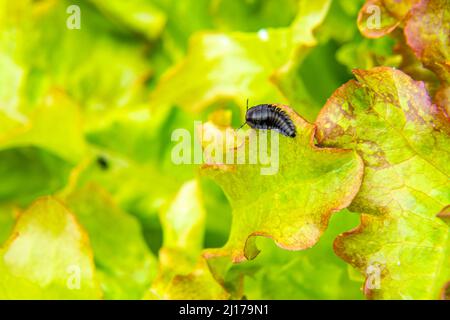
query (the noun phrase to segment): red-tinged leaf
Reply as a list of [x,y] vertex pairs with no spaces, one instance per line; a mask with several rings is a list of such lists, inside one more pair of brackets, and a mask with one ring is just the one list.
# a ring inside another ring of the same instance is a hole
[[407,21],[404,30],[407,42],[416,55],[423,63],[427,67],[435,72],[443,82],[450,83],[450,1],[446,0],[423,0],[414,6]]
[[328,101],[317,120],[318,138],[321,145],[332,147],[352,148],[362,156],[365,163],[365,171],[362,186],[349,209],[362,213],[360,226],[355,230],[345,233],[335,240],[335,252],[366,275],[365,292],[369,298],[396,299],[438,299],[442,287],[450,278],[450,245],[449,228],[437,214],[450,202],[450,121],[439,107],[432,104],[422,82],[416,82],[401,71],[381,66],[369,71],[358,70],[354,72],[358,81],[351,81],[339,88]]

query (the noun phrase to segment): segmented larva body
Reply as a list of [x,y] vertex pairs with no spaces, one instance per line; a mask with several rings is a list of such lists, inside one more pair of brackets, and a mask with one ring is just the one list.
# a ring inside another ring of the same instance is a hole
[[289,137],[296,137],[296,129],[294,123],[286,113],[285,111],[275,105],[269,104],[262,104],[249,108],[246,113],[246,123],[251,127],[255,129],[261,129],[278,130],[282,134]]

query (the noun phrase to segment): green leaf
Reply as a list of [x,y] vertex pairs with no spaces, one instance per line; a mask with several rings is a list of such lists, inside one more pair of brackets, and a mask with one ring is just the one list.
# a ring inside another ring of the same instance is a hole
[[100,299],[102,295],[96,277],[92,253],[87,236],[74,217],[60,202],[49,196],[38,200],[19,216],[11,236],[0,250],[0,272],[2,279],[0,283],[0,298],[5,299]]
[[320,43],[323,43],[331,39],[332,39],[339,43],[347,43],[355,40],[356,33],[358,33],[358,29],[355,23],[356,18],[364,0],[347,1],[345,0],[333,0],[327,14],[323,22],[317,29],[314,34]]
[[[73,184],[80,186],[91,183],[99,185],[109,193],[120,208],[138,218],[143,228],[143,233],[146,241],[153,253],[157,253],[161,245],[161,225],[158,217],[158,213],[171,199],[185,179],[186,175],[193,176],[192,170],[184,170],[182,173],[180,165],[177,170],[172,172],[163,170],[159,163],[150,162],[139,163],[127,158],[119,156],[115,153],[100,149],[90,159],[74,169],[71,175],[73,176]],[[106,166],[100,165],[100,160],[105,162]],[[149,181],[158,181],[157,185]],[[141,147],[145,148],[144,143]]]
[[181,300],[225,300],[229,298],[229,295],[222,286],[217,283],[216,280],[211,273],[209,268],[205,260],[200,259],[198,263],[192,272],[186,275],[175,275],[171,282],[169,284],[163,297],[166,299]]
[[386,37],[378,39],[363,39],[351,42],[340,47],[337,53],[337,57],[338,61],[347,66],[350,71],[356,68],[367,69],[382,65],[387,66],[398,67],[402,58],[398,54],[394,54],[393,49],[395,42],[393,39]]
[[205,213],[198,183],[195,179],[185,183],[181,188],[175,198],[167,209],[162,212],[160,216],[164,232],[163,247],[180,250],[192,257],[196,257],[200,252],[203,246],[203,240],[205,220]]
[[[99,184],[109,191],[119,205],[126,211],[138,217],[146,230],[146,236],[155,236],[155,227],[160,229],[157,214],[158,210],[171,199],[183,183],[196,175],[198,165],[182,166],[175,165],[171,160],[171,149],[174,144],[170,143],[172,131],[179,128],[185,128],[193,133],[194,128],[193,123],[195,119],[192,115],[184,113],[177,108],[159,109],[150,111],[147,105],[141,105],[136,108],[124,108],[111,113],[103,119],[101,125],[87,133],[87,140],[98,148],[96,151],[97,155],[106,159],[109,164],[108,168],[100,168],[95,160],[81,174],[80,179],[86,181],[92,180]],[[159,240],[151,243],[153,252],[157,252],[159,248],[155,245]],[[148,183],[148,180],[158,181],[158,185]],[[142,179],[143,175],[147,179]]]
[[[81,11],[81,29],[70,29],[65,26],[69,15],[66,11],[73,2],[61,0],[40,2],[25,1],[21,3],[1,4],[0,14],[9,15],[5,22],[5,30],[0,38],[0,48],[4,47],[7,61],[12,61],[16,66],[6,74],[6,78],[14,81],[10,85],[17,94],[9,99],[8,103],[20,111],[22,118],[26,116],[41,104],[48,92],[56,88],[66,92],[85,112],[87,126],[95,125],[108,111],[140,101],[145,101],[145,83],[152,73],[145,50],[145,42],[132,42],[126,39],[120,29],[104,17],[91,5],[81,2],[77,3]],[[15,47],[9,44],[16,43]],[[7,113],[11,116],[12,112]]]
[[299,0],[266,0],[244,1],[237,1],[219,0],[217,1],[211,1],[210,10],[212,16],[215,23],[219,29],[230,30],[236,30],[248,32],[255,32],[267,28],[276,28],[288,26],[295,17],[298,9]]
[[166,27],[152,55],[152,61],[155,66],[156,79],[166,71],[175,62],[179,62],[184,59],[190,38],[196,33],[213,30],[223,32],[241,31],[246,32],[256,32],[262,29],[286,27],[291,23],[298,10],[299,0],[263,0],[241,1],[215,0],[185,0],[181,3],[176,0],[152,0],[167,17]]
[[204,203],[205,211],[207,212],[205,225],[206,224],[204,247],[218,247],[222,246],[226,243],[229,233],[231,225],[231,208],[222,189],[218,185],[208,178],[203,178],[201,181],[202,198]]
[[37,108],[26,122],[15,126],[0,136],[0,150],[17,147],[27,147],[32,146],[41,148],[50,152],[71,163],[74,163],[82,158],[85,151],[85,147],[79,107],[64,94],[58,91],[54,91],[47,96],[43,105]]
[[167,209],[162,212],[160,216],[164,233],[163,246],[159,252],[160,264],[160,270],[157,278],[148,292],[145,298],[150,299],[224,299],[228,297],[228,293],[217,283],[210,271],[206,262],[200,254],[203,247],[203,242],[205,223],[205,211],[198,181],[194,180],[185,183]]
[[269,239],[259,238],[258,245],[262,248],[261,253],[256,259],[234,266],[230,272],[240,272],[246,274],[244,285],[244,292],[246,297],[251,300],[258,299],[359,299],[363,298],[359,282],[351,280],[346,263],[339,259],[333,252],[333,241],[338,234],[356,225],[358,221],[357,215],[351,213],[346,210],[342,210],[331,217],[330,224],[319,242],[312,249],[295,252],[283,250],[275,246]]
[[[251,101],[257,99],[281,100],[280,94],[275,92],[275,87],[270,83],[269,78],[274,62],[280,64],[286,57],[286,46],[279,47],[280,43],[288,43],[288,35],[284,32],[272,31],[269,35],[269,41],[263,41],[255,34],[237,33],[230,36],[226,34],[198,34],[191,37],[190,48],[187,58],[163,76],[151,97],[152,105],[159,108],[172,104],[178,105],[187,111],[198,112],[205,108],[216,99],[222,98],[235,99],[238,104],[244,104],[244,97],[249,97]],[[265,55],[258,55],[257,52],[265,52]],[[245,78],[250,80],[243,81]]]
[[5,242],[11,233],[12,230],[14,225],[15,219],[15,215],[17,214],[14,209],[11,205],[1,205],[0,208],[0,247]]
[[183,58],[185,53],[188,41],[192,34],[201,30],[213,29],[213,19],[211,11],[211,0],[185,0],[182,4],[176,0],[153,0],[153,3],[164,12],[167,17],[167,23],[161,38],[161,48],[164,54],[168,55],[170,62],[176,62]]
[[149,250],[143,238],[141,228],[136,219],[120,209],[114,203],[109,194],[94,184],[89,184],[71,192],[65,199],[69,207],[86,230],[90,238],[99,280],[106,299],[140,299],[156,274],[157,265],[156,260]]
[[365,164],[363,183],[350,209],[362,213],[360,227],[337,238],[335,245],[336,253],[367,276],[365,292],[370,298],[395,299],[436,299],[443,284],[450,279],[449,248],[449,230],[447,225],[436,216],[450,201],[450,135],[449,119],[440,108],[432,104],[423,84],[415,81],[401,71],[385,67],[380,67],[368,71],[358,70],[354,71],[357,81],[352,80],[337,90],[325,106],[317,120],[319,145],[354,149],[361,155]]
[[[303,88],[306,88],[306,93],[310,95],[314,104],[309,107],[305,119],[313,121],[319,112],[321,107],[338,86],[350,79],[350,73],[337,61],[336,51],[339,47],[336,43],[330,41],[323,44],[319,44],[310,50],[299,67],[298,72],[302,82],[298,86],[293,86],[293,91],[288,95],[292,106],[302,105]],[[303,109],[301,113],[304,117]]]
[[27,205],[38,197],[53,193],[64,186],[67,182],[72,166],[62,159],[44,150],[32,146],[27,148],[16,148],[0,151],[0,174],[2,183],[0,186],[0,203],[15,203],[21,205]]
[[[314,135],[315,127],[304,120],[289,107],[277,105],[289,115],[296,127],[297,134],[295,138],[279,136],[279,167],[276,175],[261,175],[261,166],[247,163],[236,165],[214,164],[206,165],[202,171],[204,175],[213,179],[221,186],[228,198],[233,209],[233,218],[229,240],[223,248],[207,251],[204,255],[209,258],[219,256],[229,256],[236,262],[254,258],[258,252],[254,244],[255,236],[271,237],[279,247],[291,250],[301,250],[313,246],[326,228],[331,214],[345,207],[350,203],[360,186],[363,167],[361,159],[353,152],[339,149],[321,149],[314,146]],[[239,148],[248,148],[248,138]]]
[[[23,70],[13,61],[9,55],[3,52],[7,50],[0,46],[0,69],[2,70],[2,74],[0,78],[0,124],[1,132],[11,129],[14,125],[23,120],[23,116],[18,112],[16,106],[19,94],[21,80],[23,77]],[[0,36],[0,43],[4,42],[1,35]]]
[[[296,70],[308,48],[315,46],[317,42],[313,35],[313,31],[324,19],[329,7],[330,1],[324,0],[315,2],[301,1],[297,16],[290,27],[269,29],[263,29],[256,33],[233,32],[229,33],[204,33],[196,34],[191,38],[187,57],[167,72],[161,79],[151,96],[152,106],[157,109],[173,104],[177,105],[189,112],[199,112],[216,100],[232,100],[243,108],[246,97],[253,101],[286,101],[280,90],[287,96],[293,95],[294,85],[301,84],[301,80],[296,77]],[[310,106],[308,94],[304,93],[296,101],[303,99],[304,103],[295,107],[306,111],[307,117],[314,118],[315,112],[308,109]]]
[[[101,120],[97,126],[90,128],[86,134],[86,138],[89,143],[93,144],[106,151],[119,154],[128,159],[144,162],[150,160],[157,160],[160,155],[161,151],[158,144],[159,136],[161,132],[161,127],[167,119],[170,114],[169,110],[166,112],[150,112],[148,105],[139,105],[141,106],[130,108],[122,108],[110,113]],[[154,147],[148,149],[148,145],[154,145]]]

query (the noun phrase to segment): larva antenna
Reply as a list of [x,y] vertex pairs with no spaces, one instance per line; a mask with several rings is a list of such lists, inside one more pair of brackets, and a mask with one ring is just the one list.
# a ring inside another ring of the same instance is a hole
[[[246,111],[248,111],[248,106],[249,100],[247,97],[246,104]],[[240,130],[247,122],[245,122],[236,130]]]

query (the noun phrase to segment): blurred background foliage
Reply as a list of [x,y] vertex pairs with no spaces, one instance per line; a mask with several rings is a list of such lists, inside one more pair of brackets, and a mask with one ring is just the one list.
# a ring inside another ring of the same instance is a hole
[[[63,298],[175,298],[362,299],[360,277],[332,252],[332,242],[336,235],[357,225],[358,218],[347,211],[334,216],[326,233],[314,248],[299,252],[281,250],[268,239],[258,239],[262,252],[255,260],[232,266],[228,272],[225,290],[215,282],[200,256],[202,249],[222,246],[227,240],[231,219],[231,209],[221,189],[211,181],[198,176],[196,165],[175,166],[170,159],[172,131],[179,127],[194,131],[193,120],[208,120],[215,110],[231,110],[231,124],[236,127],[242,122],[247,97],[252,105],[269,102],[289,104],[311,122],[333,91],[352,77],[349,70],[380,65],[398,66],[400,59],[393,51],[394,42],[391,38],[367,39],[360,35],[355,22],[363,1],[329,0],[306,1],[298,0],[82,0],[0,0],[0,238],[3,261],[0,265],[0,297]],[[84,274],[82,290],[68,290],[65,281],[65,260],[76,255],[89,272]],[[66,28],[69,5],[80,7],[81,30]],[[21,245],[10,241],[21,236]]]

